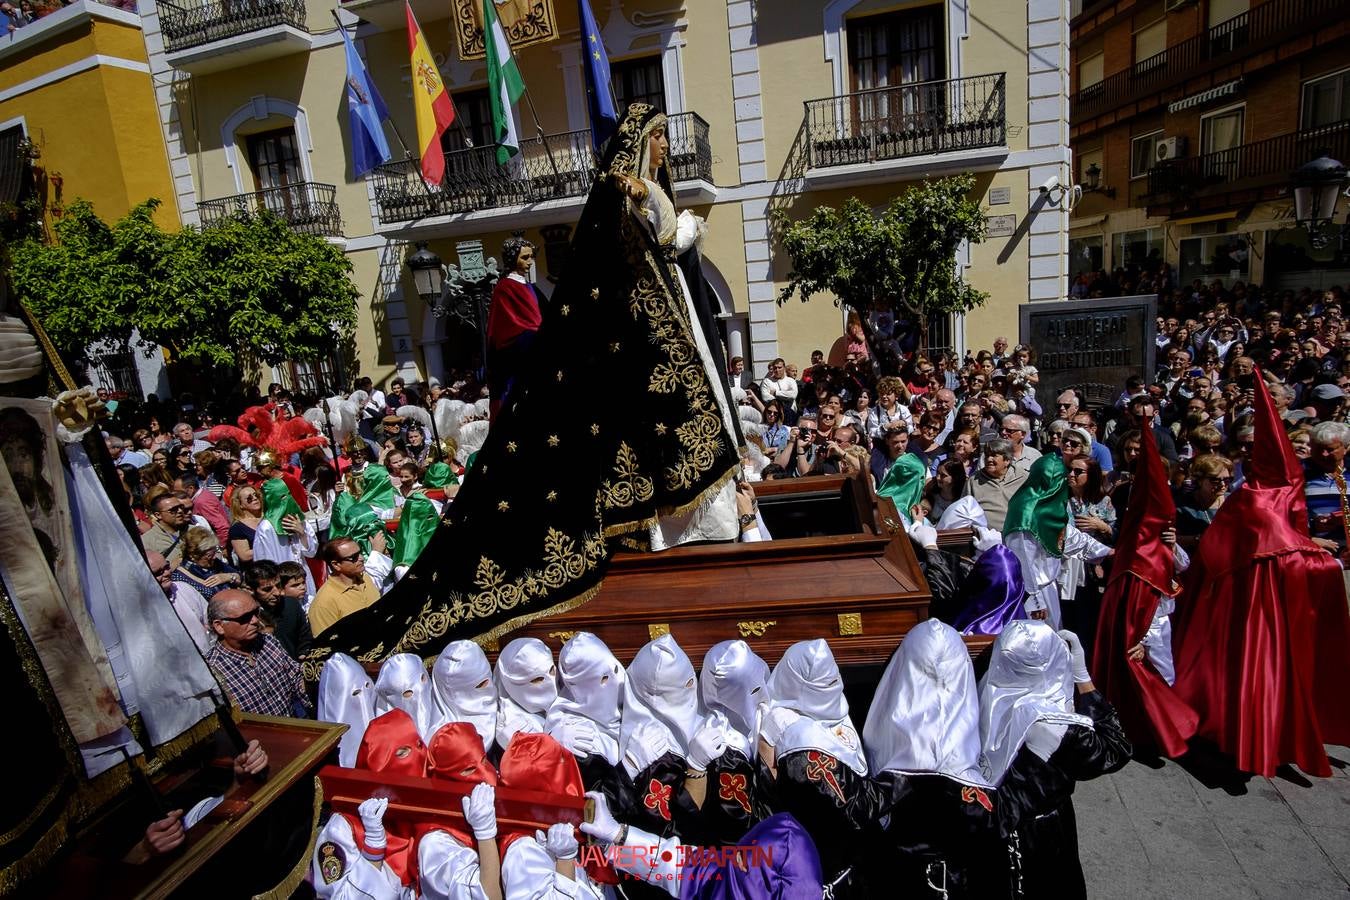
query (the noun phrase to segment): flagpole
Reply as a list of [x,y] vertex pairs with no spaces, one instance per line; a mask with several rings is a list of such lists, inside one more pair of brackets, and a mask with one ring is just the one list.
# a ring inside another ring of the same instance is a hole
[[554,188],[555,192],[561,187],[561,176],[554,156],[545,136],[538,114],[527,87],[523,87],[523,94],[529,107],[536,129],[538,136],[546,151],[555,179]]

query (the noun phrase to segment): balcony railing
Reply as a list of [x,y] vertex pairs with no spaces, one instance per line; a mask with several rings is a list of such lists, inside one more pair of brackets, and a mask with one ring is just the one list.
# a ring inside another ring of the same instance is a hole
[[252,214],[264,210],[270,211],[296,231],[321,237],[342,235],[342,222],[335,196],[336,190],[334,185],[316,183],[298,183],[291,185],[201,202],[198,206],[202,228],[218,225],[231,216]]
[[805,133],[808,168],[861,164],[932,154],[1001,146],[1006,143],[1006,113],[1005,74],[979,76],[872,89],[806,103]]
[[1202,196],[1276,185],[1287,186],[1294,170],[1304,163],[1325,154],[1337,159],[1350,158],[1350,120],[1332,125],[1288,134],[1223,150],[1163,163],[1148,172],[1148,192],[1144,199],[1148,206],[1160,206],[1183,202]]
[[287,25],[307,32],[305,5],[304,0],[211,0],[190,5],[185,2],[181,5],[167,0],[157,0],[161,29],[166,50],[170,53],[249,33],[272,26]]
[[[447,153],[444,179],[439,187],[428,186],[420,175],[420,161],[412,158],[377,167],[373,175],[375,196],[383,223],[402,222],[430,216],[463,213],[586,196],[599,168],[589,129],[522,140],[519,153],[505,165],[498,165],[495,146],[473,147]],[[694,112],[671,115],[668,120],[669,162],[676,182],[698,179],[712,182],[712,157],[707,123]]]
[[1216,64],[1297,34],[1331,17],[1344,14],[1344,0],[1268,0],[1246,12],[1220,23],[1189,39],[1185,40],[1077,92],[1071,104],[1071,120],[1077,122],[1181,83],[1211,63]]

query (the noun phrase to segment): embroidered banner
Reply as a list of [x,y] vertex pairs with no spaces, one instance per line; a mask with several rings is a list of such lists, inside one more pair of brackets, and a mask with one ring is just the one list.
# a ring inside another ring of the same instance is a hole
[[[558,37],[558,28],[552,0],[493,0],[496,12],[513,50],[553,40]],[[460,58],[466,60],[485,58],[485,50],[482,20],[482,0],[452,0],[452,26],[455,34]]]

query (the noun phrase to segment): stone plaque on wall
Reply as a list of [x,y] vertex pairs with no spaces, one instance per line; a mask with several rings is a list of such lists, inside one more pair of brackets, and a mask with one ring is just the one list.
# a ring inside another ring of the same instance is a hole
[[1122,392],[1127,378],[1135,373],[1151,381],[1155,368],[1156,295],[1073,301],[1048,301],[1020,305],[1020,341],[1034,348],[1033,363],[1041,374],[1036,396],[1050,420],[1054,417],[1055,398],[1067,388],[1077,389],[1086,399],[1088,406],[1096,408],[1113,403]]

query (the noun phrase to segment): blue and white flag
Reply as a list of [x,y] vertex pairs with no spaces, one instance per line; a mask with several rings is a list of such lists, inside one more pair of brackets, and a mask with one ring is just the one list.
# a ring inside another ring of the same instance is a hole
[[381,123],[390,116],[388,110],[355,47],[350,35],[345,28],[339,28],[344,41],[346,58],[346,91],[352,147],[353,175],[359,178],[377,166],[391,160],[391,151]]

